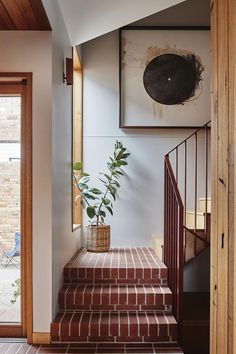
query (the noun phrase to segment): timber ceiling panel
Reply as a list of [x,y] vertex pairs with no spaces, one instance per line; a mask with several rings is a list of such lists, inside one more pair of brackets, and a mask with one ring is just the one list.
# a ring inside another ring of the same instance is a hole
[[41,0],[0,0],[0,30],[52,30],[46,13]]

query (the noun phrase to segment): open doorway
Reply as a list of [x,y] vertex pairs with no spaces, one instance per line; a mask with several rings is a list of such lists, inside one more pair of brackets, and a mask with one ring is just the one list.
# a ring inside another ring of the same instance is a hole
[[31,210],[31,96],[31,74],[0,74],[0,186],[1,201],[0,206],[0,337],[22,337],[26,336],[31,325],[31,303],[32,299],[31,292]]

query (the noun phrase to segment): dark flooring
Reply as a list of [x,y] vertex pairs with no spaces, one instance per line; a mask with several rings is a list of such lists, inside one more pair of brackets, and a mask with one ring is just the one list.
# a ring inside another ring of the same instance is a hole
[[210,328],[209,324],[210,310],[210,293],[184,293],[184,312],[183,319],[184,317],[183,332],[183,341],[182,345],[185,354],[209,354],[209,336]]

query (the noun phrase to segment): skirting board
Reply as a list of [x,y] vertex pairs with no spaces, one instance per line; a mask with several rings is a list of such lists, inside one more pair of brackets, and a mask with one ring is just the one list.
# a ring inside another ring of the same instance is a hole
[[50,342],[50,333],[46,332],[34,332],[32,336],[32,340],[33,344],[49,344]]

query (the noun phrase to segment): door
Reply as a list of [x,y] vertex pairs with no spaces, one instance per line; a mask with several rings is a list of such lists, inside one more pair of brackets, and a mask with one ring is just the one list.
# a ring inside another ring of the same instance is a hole
[[0,337],[26,337],[31,325],[31,219],[32,212],[31,207],[31,74],[11,74],[13,75],[0,74]]

